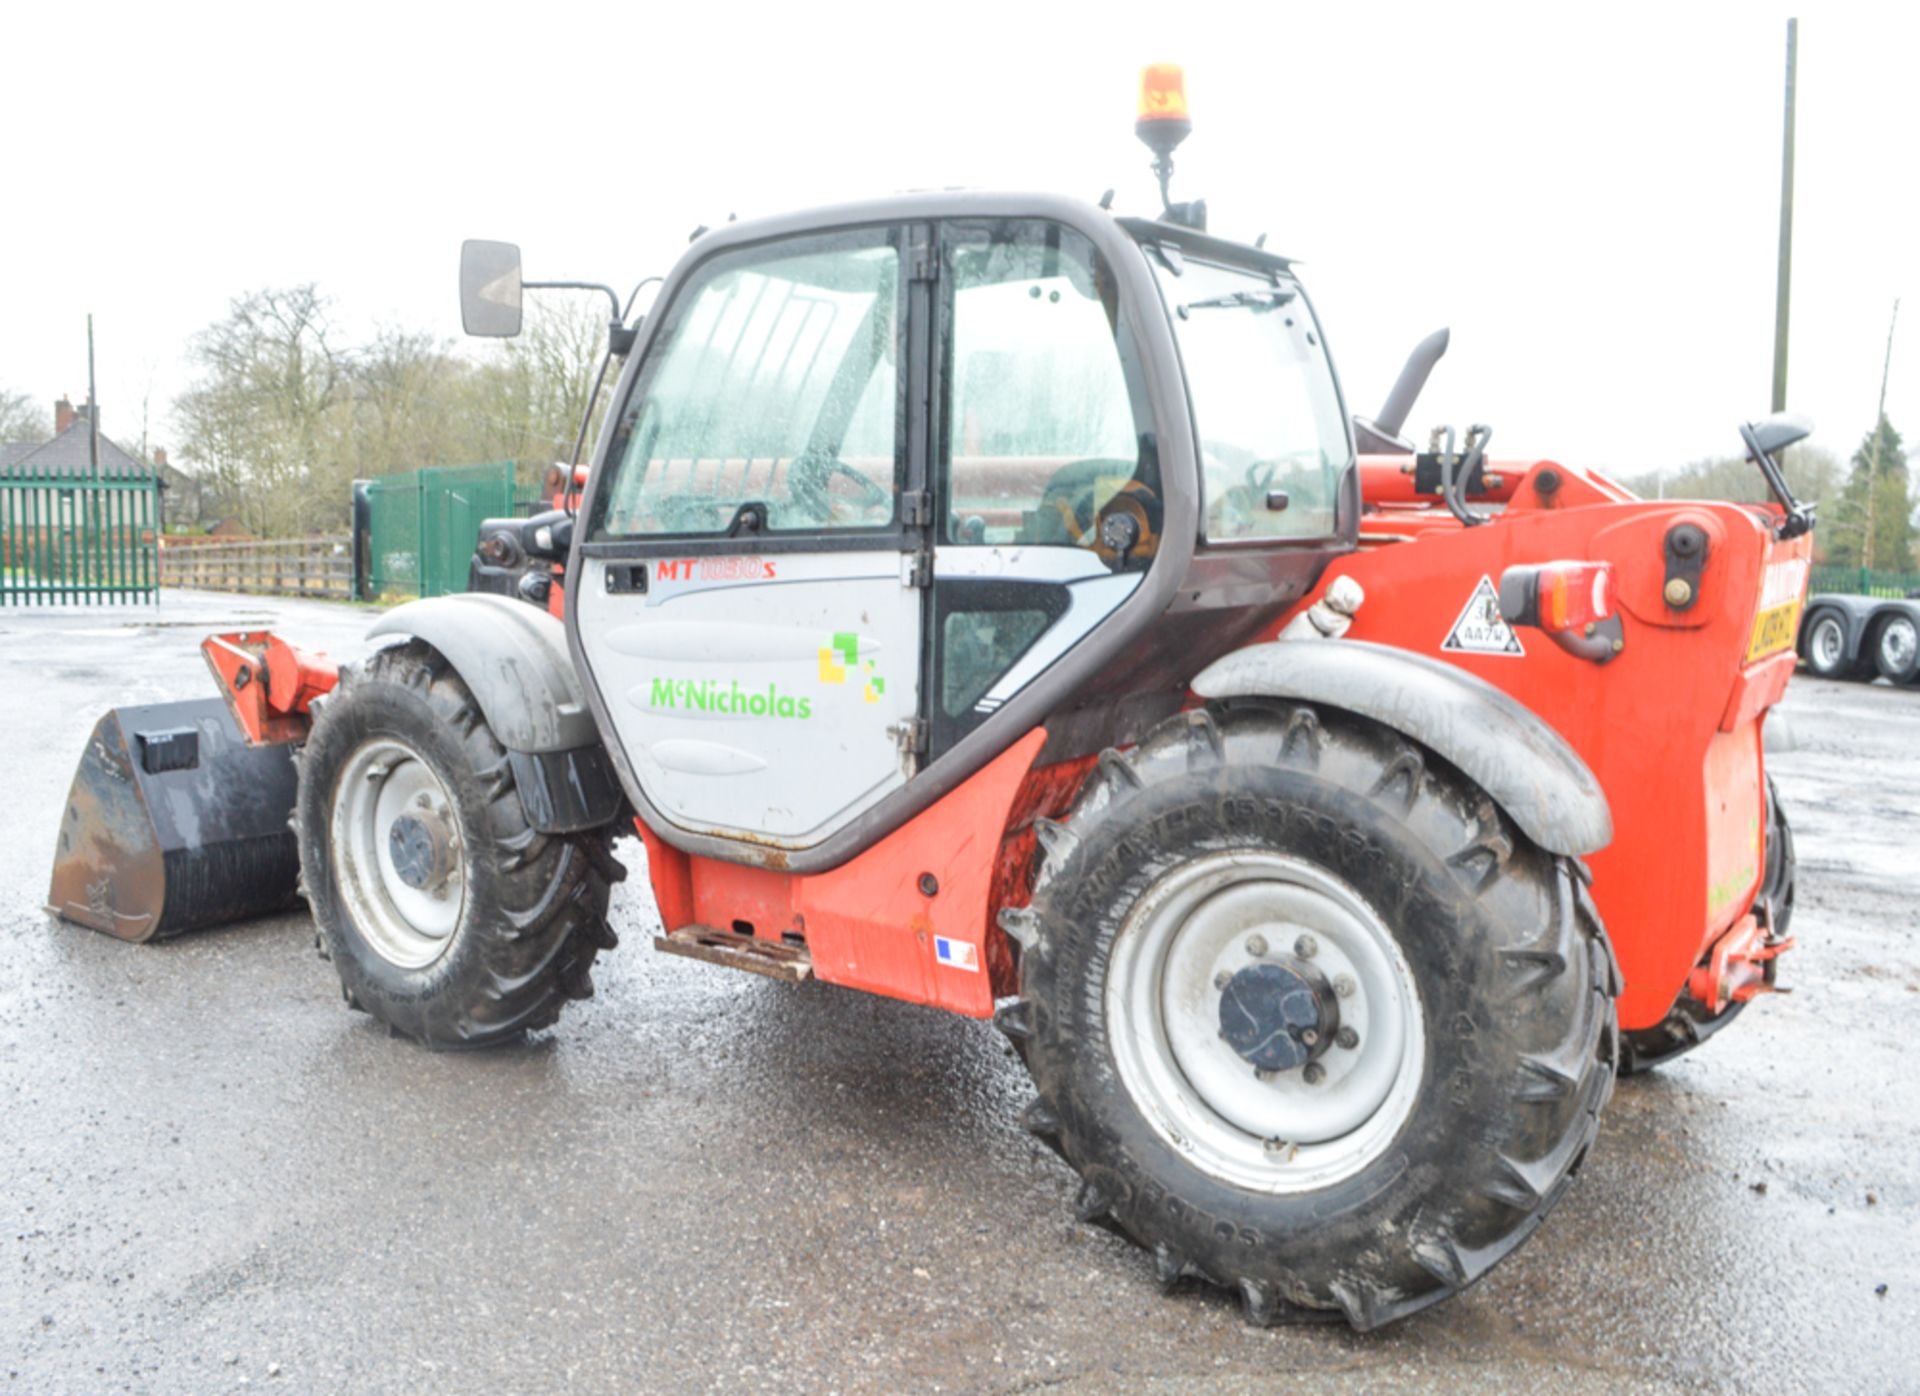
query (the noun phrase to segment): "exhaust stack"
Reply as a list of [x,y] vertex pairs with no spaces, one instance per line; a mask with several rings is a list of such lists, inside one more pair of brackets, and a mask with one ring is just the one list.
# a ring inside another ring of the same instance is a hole
[[1354,418],[1358,448],[1362,454],[1413,454],[1416,450],[1415,444],[1400,434],[1434,367],[1449,347],[1450,329],[1442,328],[1422,340],[1413,350],[1377,416],[1371,419],[1358,416]]

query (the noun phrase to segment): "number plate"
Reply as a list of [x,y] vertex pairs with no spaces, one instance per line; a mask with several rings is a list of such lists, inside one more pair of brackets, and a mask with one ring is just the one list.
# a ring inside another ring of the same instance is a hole
[[1755,618],[1746,658],[1749,663],[1791,647],[1796,639],[1801,602],[1797,599],[1761,611]]

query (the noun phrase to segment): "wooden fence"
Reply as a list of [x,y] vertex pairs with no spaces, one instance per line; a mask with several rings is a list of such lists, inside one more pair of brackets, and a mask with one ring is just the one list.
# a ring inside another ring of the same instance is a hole
[[165,586],[272,595],[342,599],[352,599],[353,573],[350,539],[345,535],[294,539],[204,543],[181,546],[163,538],[161,553],[161,584]]

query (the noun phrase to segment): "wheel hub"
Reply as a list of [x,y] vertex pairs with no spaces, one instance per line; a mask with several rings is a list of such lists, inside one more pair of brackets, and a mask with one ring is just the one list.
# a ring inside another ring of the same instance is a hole
[[443,820],[434,811],[422,810],[419,814],[407,813],[397,818],[389,828],[389,854],[397,874],[404,884],[415,889],[428,890],[442,886],[452,872],[451,838]]
[[1913,658],[1917,641],[1916,628],[1912,623],[1903,619],[1898,619],[1888,625],[1884,633],[1882,644],[1882,652],[1890,667],[1897,671],[1905,668]]
[[1331,982],[1304,961],[1290,959],[1284,962],[1249,965],[1231,976],[1221,994],[1218,1009],[1221,1038],[1244,1060],[1260,1071],[1280,1072],[1298,1069],[1326,1051],[1339,1029],[1338,1001]]
[[446,951],[463,914],[467,876],[456,812],[447,788],[417,751],[397,739],[377,738],[362,745],[348,758],[335,784],[330,823],[330,850],[337,884],[349,918],[374,952],[400,968],[422,969]]
[[1403,952],[1382,919],[1352,888],[1317,865],[1278,852],[1248,849],[1206,854],[1164,875],[1139,899],[1115,941],[1104,990],[1109,1023],[1125,1026],[1108,1038],[1122,1082],[1155,1131],[1202,1170],[1240,1186],[1276,1193],[1309,1191],[1361,1170],[1386,1149],[1419,1095],[1425,1049],[1420,1001]]
[[1816,659],[1823,670],[1830,670],[1837,668],[1841,662],[1844,639],[1839,623],[1829,618],[1823,618],[1815,629],[1812,641]]

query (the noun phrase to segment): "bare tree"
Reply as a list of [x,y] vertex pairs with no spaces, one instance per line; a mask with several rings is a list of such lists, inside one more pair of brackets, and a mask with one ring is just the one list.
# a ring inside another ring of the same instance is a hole
[[200,372],[192,388],[173,405],[176,424],[184,431],[182,454],[252,531],[266,536],[345,527],[352,479],[426,467],[513,459],[526,480],[570,453],[605,344],[606,323],[598,299],[546,299],[533,304],[522,336],[469,355],[427,332],[385,326],[362,348],[342,348],[325,299],[312,285],[253,293],[235,300],[227,317],[195,336],[190,353]]
[[311,285],[254,292],[233,301],[227,318],[199,332],[189,351],[201,374],[195,384],[174,406],[184,432],[183,453],[231,503],[251,530],[264,535],[295,533],[309,527],[333,481],[325,465],[333,454],[329,418],[336,413],[353,365],[334,345],[328,302]]
[[0,387],[0,442],[44,441],[49,433],[50,419],[45,410],[28,394]]

